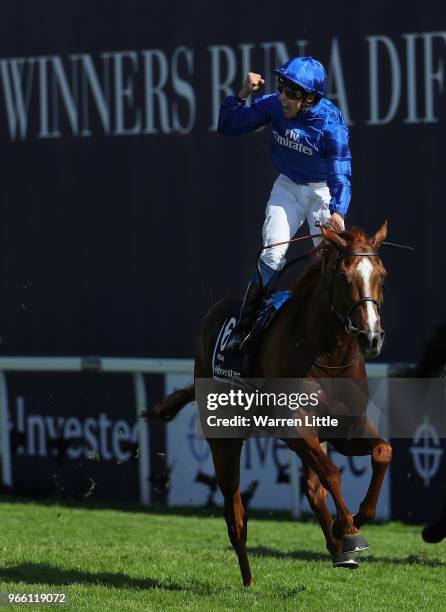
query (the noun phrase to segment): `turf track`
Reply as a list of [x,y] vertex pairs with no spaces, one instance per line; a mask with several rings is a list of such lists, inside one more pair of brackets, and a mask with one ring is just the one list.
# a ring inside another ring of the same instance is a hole
[[[242,587],[235,556],[229,546],[224,523],[219,510],[213,513],[187,510],[180,512],[141,511],[137,506],[117,506],[111,509],[81,504],[56,504],[29,502],[7,498],[1,501],[1,533],[0,590],[18,592],[68,592],[71,603],[63,609],[100,611],[163,610],[264,610],[281,612],[285,610],[352,611],[365,610],[446,610],[446,542],[435,546],[422,543],[419,528],[395,523],[365,527],[363,531],[371,546],[370,552],[361,554],[361,568],[356,571],[332,569],[325,551],[320,528],[311,521],[291,522],[286,515],[254,513],[249,523],[249,549],[256,586],[248,590]],[[14,608],[50,611],[63,606],[21,606]]]

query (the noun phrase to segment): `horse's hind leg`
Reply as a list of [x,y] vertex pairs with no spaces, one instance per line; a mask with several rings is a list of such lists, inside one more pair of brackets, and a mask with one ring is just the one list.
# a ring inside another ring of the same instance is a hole
[[229,538],[237,555],[244,585],[249,586],[253,583],[248,559],[246,546],[247,534],[247,518],[241,498],[239,485],[240,477],[240,457],[243,440],[209,439],[217,480],[224,497],[224,512],[227,525]]

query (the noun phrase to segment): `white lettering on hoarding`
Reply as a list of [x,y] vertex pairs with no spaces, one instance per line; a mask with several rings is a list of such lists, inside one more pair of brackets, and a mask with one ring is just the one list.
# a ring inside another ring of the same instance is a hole
[[[233,45],[222,43],[208,45],[197,59],[195,49],[180,44],[170,52],[161,49],[150,49],[102,52],[98,54],[76,53],[67,56],[53,55],[7,58],[0,58],[0,93],[4,103],[0,108],[11,141],[22,141],[30,138],[57,139],[68,136],[90,138],[99,133],[112,137],[189,134],[195,129],[197,118],[197,85],[193,82],[196,64],[200,64],[200,97],[207,106],[209,116],[204,117],[210,131],[216,130],[220,105],[224,97],[238,91],[248,71],[261,73],[266,81],[263,93],[275,91],[274,68],[296,54],[312,53],[310,40],[297,39],[291,47],[284,41],[243,42]],[[332,36],[327,64],[328,70],[327,96],[339,106],[348,124],[357,123],[351,115],[349,97],[358,92],[358,70],[369,83],[368,108],[363,109],[367,126],[383,126],[399,120],[406,125],[438,122],[439,97],[444,95],[444,48],[446,41],[446,31],[429,32],[402,33],[398,38],[380,34],[366,36],[367,59],[364,65],[345,63],[351,54],[342,53],[342,41],[336,36]]]
[[[401,69],[397,49],[393,41],[388,36],[371,36],[366,38],[369,44],[369,61],[370,65],[369,82],[370,108],[370,118],[367,123],[370,125],[383,125],[389,123],[394,117],[398,109],[401,93]],[[386,51],[390,67],[390,81],[383,85],[379,70],[380,65],[378,56],[380,47]],[[384,116],[380,116],[379,102],[380,84],[388,93],[389,101],[387,111]]]
[[24,434],[25,442],[17,448],[17,454],[39,457],[47,457],[50,453],[49,447],[52,440],[72,440],[72,445],[67,445],[66,454],[69,459],[91,458],[98,454],[102,460],[109,461],[116,460],[122,462],[132,459],[132,451],[128,449],[128,444],[136,444],[138,440],[138,423],[131,425],[126,421],[121,419],[114,422],[110,420],[105,412],[100,412],[97,418],[88,417],[84,420],[74,416],[65,417],[61,416],[34,414],[25,415],[25,400],[24,396],[17,396],[16,401],[16,429],[19,434]]
[[340,108],[347,124],[352,125],[353,122],[350,116],[344,76],[341,59],[339,44],[337,37],[333,37],[330,58],[328,69],[327,92],[327,98],[334,101]]

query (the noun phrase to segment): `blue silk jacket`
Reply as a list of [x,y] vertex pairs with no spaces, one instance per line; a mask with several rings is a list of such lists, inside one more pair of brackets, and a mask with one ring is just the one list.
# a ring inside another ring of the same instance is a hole
[[228,96],[223,102],[219,114],[218,131],[224,135],[237,135],[251,132],[264,125],[271,124],[271,158],[275,168],[297,184],[304,184],[326,182],[331,193],[330,211],[346,216],[351,196],[351,157],[348,142],[348,130],[341,112],[332,102],[323,98],[313,107],[292,119],[284,118],[278,93],[258,97],[251,106],[245,106],[245,102],[234,96]]

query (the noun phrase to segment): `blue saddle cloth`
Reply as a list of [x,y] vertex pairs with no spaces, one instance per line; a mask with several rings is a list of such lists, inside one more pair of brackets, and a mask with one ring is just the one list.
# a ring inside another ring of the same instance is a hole
[[250,334],[248,351],[225,350],[239,316],[241,307],[241,303],[235,304],[221,326],[215,342],[212,360],[213,379],[223,381],[242,382],[245,378],[249,378],[249,365],[250,361],[249,354],[254,349],[257,342],[276,316],[279,311],[289,299],[291,295],[291,291],[281,291],[273,294],[264,301],[260,309]]

